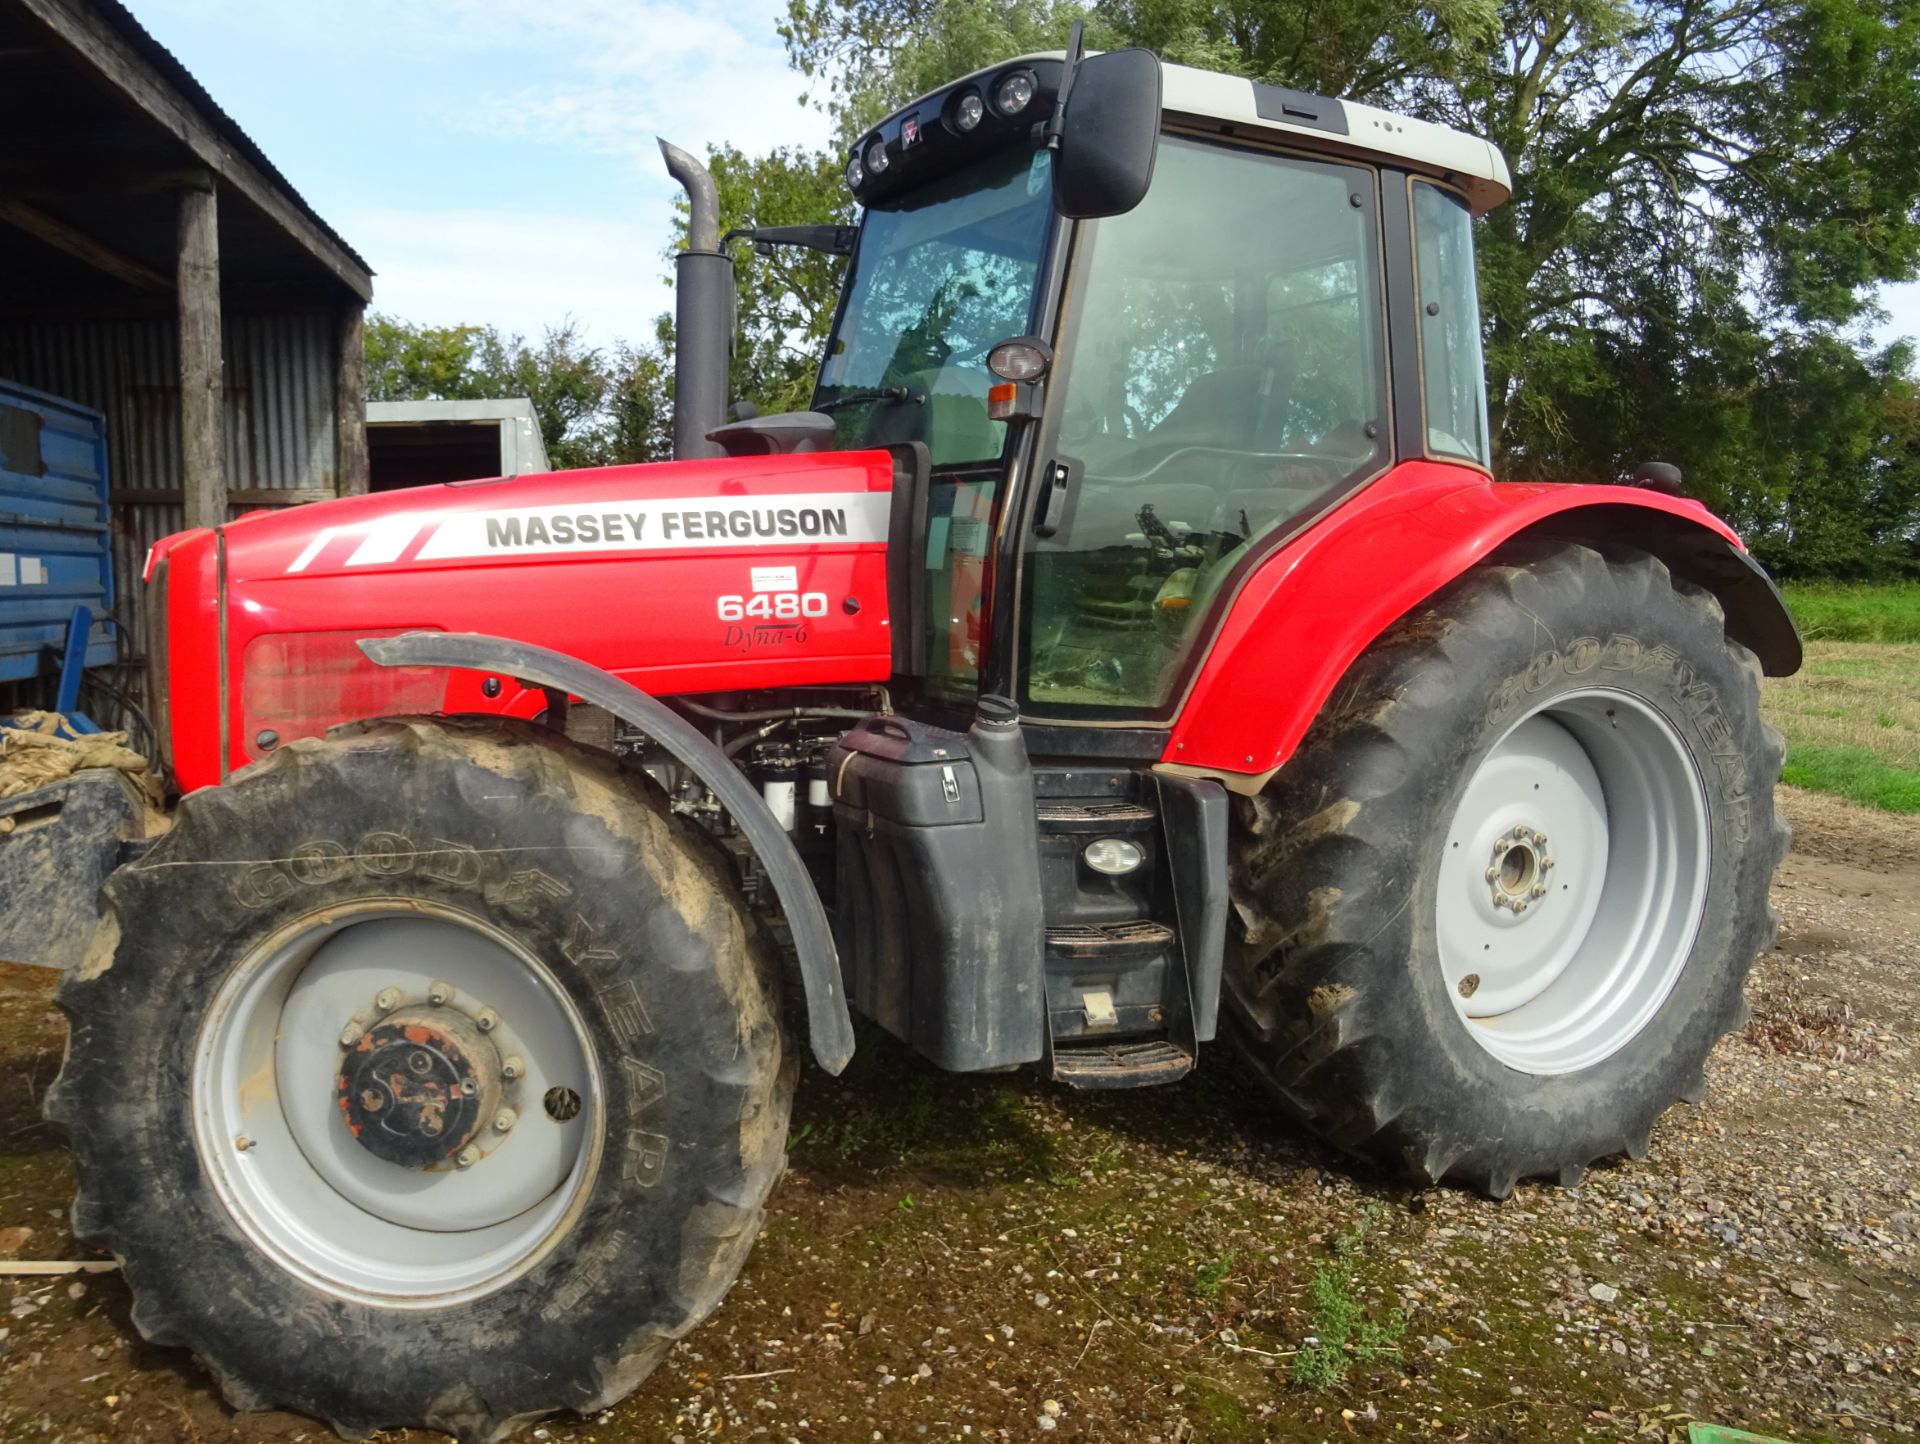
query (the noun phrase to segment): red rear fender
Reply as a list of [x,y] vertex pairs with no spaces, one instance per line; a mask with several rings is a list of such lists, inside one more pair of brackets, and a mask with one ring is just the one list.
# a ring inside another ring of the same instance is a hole
[[1348,667],[1387,627],[1510,539],[1536,533],[1640,546],[1721,597],[1730,634],[1755,650],[1770,674],[1791,673],[1799,665],[1799,639],[1779,597],[1730,528],[1697,502],[1630,487],[1495,483],[1476,470],[1416,461],[1396,468],[1255,569],[1234,600],[1170,736],[1161,761],[1228,776],[1238,786],[1252,789],[1291,755]]

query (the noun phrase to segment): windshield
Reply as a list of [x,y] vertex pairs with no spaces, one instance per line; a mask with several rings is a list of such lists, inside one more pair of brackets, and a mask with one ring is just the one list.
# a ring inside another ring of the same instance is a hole
[[1047,151],[1001,150],[933,181],[888,208],[866,212],[842,307],[823,365],[813,406],[835,415],[837,444],[850,448],[918,440],[928,445],[934,466],[999,459],[1007,425],[988,418],[986,354],[995,343],[1030,331],[1036,278],[1052,215]]

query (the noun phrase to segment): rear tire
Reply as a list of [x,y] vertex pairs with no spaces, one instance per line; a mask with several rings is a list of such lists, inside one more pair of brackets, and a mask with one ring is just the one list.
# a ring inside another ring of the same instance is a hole
[[744,1261],[783,1159],[794,1071],[784,1055],[770,954],[705,839],[669,815],[645,781],[542,730],[518,724],[402,721],[358,725],[300,744],[184,800],[173,832],[106,884],[107,913],[85,964],[60,987],[72,1041],[47,1113],[68,1131],[80,1179],[73,1228],[120,1257],[146,1338],[194,1350],[238,1409],[292,1406],[355,1438],[389,1426],[426,1426],[489,1442],[552,1410],[598,1410],[622,1398],[719,1301]]
[[1746,1016],[1741,989],[1752,960],[1777,931],[1767,892],[1789,837],[1771,802],[1783,744],[1758,715],[1758,663],[1725,635],[1719,603],[1648,555],[1565,545],[1527,550],[1477,569],[1391,630],[1357,661],[1301,747],[1261,796],[1238,803],[1233,879],[1237,924],[1227,963],[1227,1005],[1237,1046],[1292,1113],[1334,1141],[1427,1183],[1449,1178],[1503,1198],[1523,1176],[1576,1182],[1594,1159],[1646,1153],[1653,1121],[1677,1099],[1698,1100],[1711,1047]]

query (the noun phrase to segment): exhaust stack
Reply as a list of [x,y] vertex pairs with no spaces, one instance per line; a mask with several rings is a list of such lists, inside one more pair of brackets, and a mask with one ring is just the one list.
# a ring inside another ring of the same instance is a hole
[[735,293],[732,258],[720,249],[717,188],[709,171],[688,152],[662,139],[658,141],[669,173],[686,190],[690,206],[687,246],[676,256],[676,278],[673,455],[676,460],[722,456],[724,448],[708,440],[706,434],[725,423],[734,325]]

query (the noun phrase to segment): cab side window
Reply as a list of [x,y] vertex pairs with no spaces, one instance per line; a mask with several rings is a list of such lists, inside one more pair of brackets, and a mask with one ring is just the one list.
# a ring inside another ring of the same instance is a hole
[[1422,370],[1428,451],[1436,457],[1462,459],[1490,469],[1491,459],[1487,420],[1487,403],[1476,286],[1471,216],[1463,200],[1453,193],[1422,181],[1413,183],[1413,205]]

